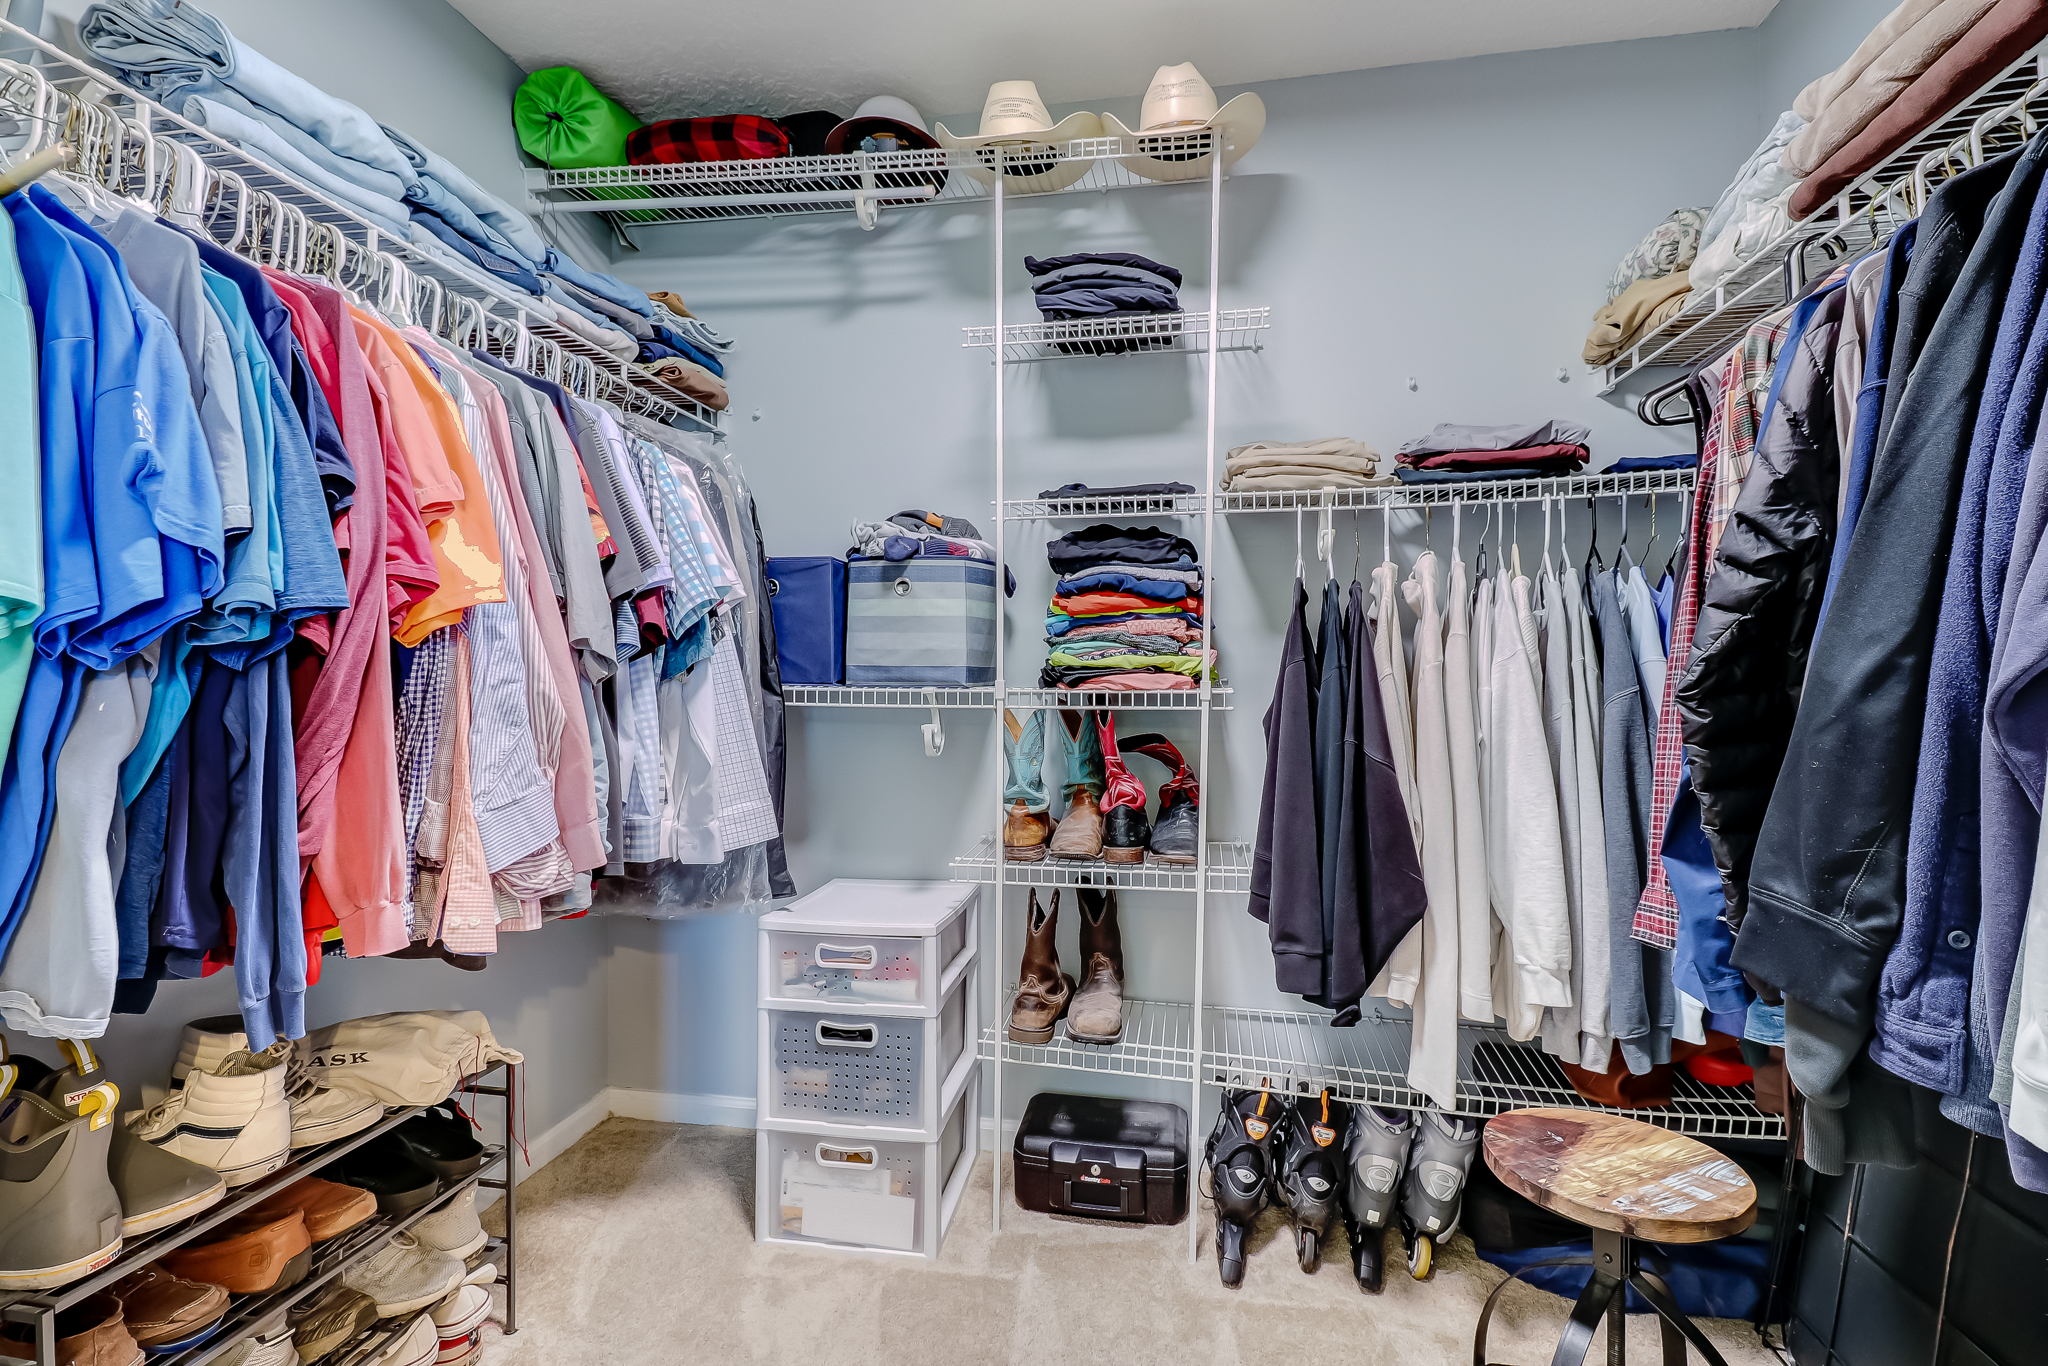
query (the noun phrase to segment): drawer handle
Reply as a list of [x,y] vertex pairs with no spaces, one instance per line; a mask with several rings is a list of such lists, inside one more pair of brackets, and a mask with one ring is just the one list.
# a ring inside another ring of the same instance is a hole
[[858,1024],[820,1020],[815,1027],[816,1042],[821,1046],[873,1049],[878,1041],[878,1027],[872,1023]]
[[878,1166],[879,1156],[878,1149],[872,1146],[852,1147],[841,1147],[818,1143],[815,1153],[817,1162],[824,1166],[836,1166],[872,1169]]
[[880,959],[876,945],[835,945],[820,942],[814,949],[814,962],[819,968],[865,971],[874,969]]

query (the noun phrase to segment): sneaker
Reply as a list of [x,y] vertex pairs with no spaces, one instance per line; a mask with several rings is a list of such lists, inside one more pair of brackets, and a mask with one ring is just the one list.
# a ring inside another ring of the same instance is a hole
[[[113,1295],[101,1292],[57,1313],[55,1366],[141,1366],[145,1355],[127,1329],[121,1301]],[[27,1326],[9,1323],[0,1329],[0,1355],[37,1361],[37,1350]]]
[[365,1362],[363,1366],[432,1366],[439,1352],[440,1337],[430,1314],[420,1313],[395,1337]]
[[292,1331],[284,1309],[279,1309],[265,1316],[249,1329],[245,1338],[213,1359],[209,1366],[298,1366],[300,1359],[295,1349]]
[[220,1285],[186,1279],[152,1264],[116,1282],[109,1291],[121,1302],[126,1325],[138,1345],[147,1353],[169,1353],[199,1344],[215,1332],[229,1307],[228,1291]]
[[369,1190],[308,1176],[256,1205],[250,1214],[275,1218],[296,1210],[303,1215],[313,1242],[320,1243],[341,1235],[374,1217],[377,1212],[376,1197]]
[[310,1302],[293,1308],[290,1314],[296,1351],[301,1362],[311,1363],[358,1337],[377,1321],[375,1302],[359,1292],[343,1287],[333,1287]]
[[464,1281],[466,1269],[460,1260],[422,1245],[410,1231],[398,1234],[387,1247],[343,1273],[340,1283],[373,1299],[379,1317],[394,1317],[423,1310],[448,1295]]
[[481,1326],[491,1312],[492,1302],[490,1292],[478,1286],[466,1285],[433,1307],[431,1312],[439,1337],[439,1348],[436,1359],[437,1366],[450,1366],[468,1356],[476,1347]]
[[170,1069],[173,1081],[181,1084],[192,1071],[211,1072],[229,1055],[241,1051],[251,1051],[240,1015],[223,1015],[189,1022],[183,1029],[179,1052]]
[[275,1215],[258,1215],[253,1211],[230,1220],[206,1235],[203,1241],[190,1242],[164,1255],[159,1265],[176,1275],[221,1286],[234,1295],[264,1293],[297,1285],[310,1270],[312,1241],[304,1216],[297,1208]]
[[476,1190],[472,1187],[455,1197],[445,1206],[422,1219],[411,1231],[423,1246],[465,1261],[485,1246],[488,1240],[476,1209]]
[[[66,1285],[106,1266],[122,1246],[122,1208],[109,1174],[109,1152],[114,1129],[112,1109],[119,1102],[111,1085],[95,1095],[91,1113],[81,1113],[55,1105],[32,1091],[13,1095],[0,1122],[0,1291],[49,1289]],[[5,1096],[15,1077],[11,1066],[0,1066],[0,1096]]]
[[218,1171],[229,1187],[244,1185],[279,1169],[288,1158],[291,1135],[290,1111],[285,1092],[290,1044],[278,1044],[257,1054],[242,1050],[224,1056],[209,1070],[193,1070],[186,1076],[183,1087],[135,1119],[137,1135],[161,1148]]
[[288,1055],[286,1088],[291,1116],[290,1146],[295,1149],[318,1145],[351,1136],[381,1121],[385,1108],[373,1098],[323,1085],[295,1047]]
[[[108,1168],[122,1211],[122,1237],[132,1238],[187,1219],[217,1204],[226,1195],[227,1185],[216,1171],[147,1143],[138,1136],[126,1120],[113,1125]],[[96,1068],[84,1075],[74,1067],[50,1070],[25,1058],[19,1060],[26,1089],[33,1089],[59,1108],[77,1112],[104,1075]],[[28,1076],[31,1064],[44,1072],[39,1080]]]

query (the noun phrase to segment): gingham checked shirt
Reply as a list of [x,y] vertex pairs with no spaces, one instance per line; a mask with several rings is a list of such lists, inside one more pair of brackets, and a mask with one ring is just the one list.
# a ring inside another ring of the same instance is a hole
[[1668,950],[1677,945],[1678,909],[1661,857],[1669,817],[1680,794],[1684,753],[1682,723],[1674,696],[1687,668],[1704,587],[1719,540],[1753,460],[1759,420],[1778,351],[1789,329],[1789,308],[1753,324],[1740,345],[1718,364],[1718,386],[1710,369],[1707,387],[1717,392],[1714,415],[1703,441],[1696,496],[1687,532],[1686,551],[1673,608],[1665,687],[1654,738],[1648,878],[1632,922],[1632,938]]

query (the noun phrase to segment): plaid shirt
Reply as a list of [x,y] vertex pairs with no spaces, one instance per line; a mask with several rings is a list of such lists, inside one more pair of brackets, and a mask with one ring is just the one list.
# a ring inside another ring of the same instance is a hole
[[1703,437],[1697,488],[1672,615],[1665,686],[1654,739],[1648,877],[1630,928],[1634,939],[1668,950],[1676,946],[1679,910],[1661,856],[1669,818],[1680,794],[1684,756],[1682,721],[1674,697],[1688,666],[1700,604],[1719,540],[1753,460],[1760,415],[1779,348],[1788,332],[1789,309],[1753,324],[1740,345],[1721,362],[1713,419]]
[[629,164],[665,164],[763,159],[787,156],[790,144],[788,135],[774,120],[754,115],[728,116],[665,120],[636,129],[626,140],[626,154]]

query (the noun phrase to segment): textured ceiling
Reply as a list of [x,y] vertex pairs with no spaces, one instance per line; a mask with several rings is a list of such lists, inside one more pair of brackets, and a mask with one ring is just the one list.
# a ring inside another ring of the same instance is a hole
[[817,107],[845,113],[874,93],[899,93],[931,116],[977,110],[993,79],[1033,78],[1048,103],[1137,99],[1156,65],[1192,60],[1216,86],[1477,55],[1751,26],[1763,20],[1778,0],[1238,0],[1009,0],[889,0],[871,5],[826,0],[450,0],[488,37],[526,68],[575,64],[644,119],[731,111],[779,114]]

